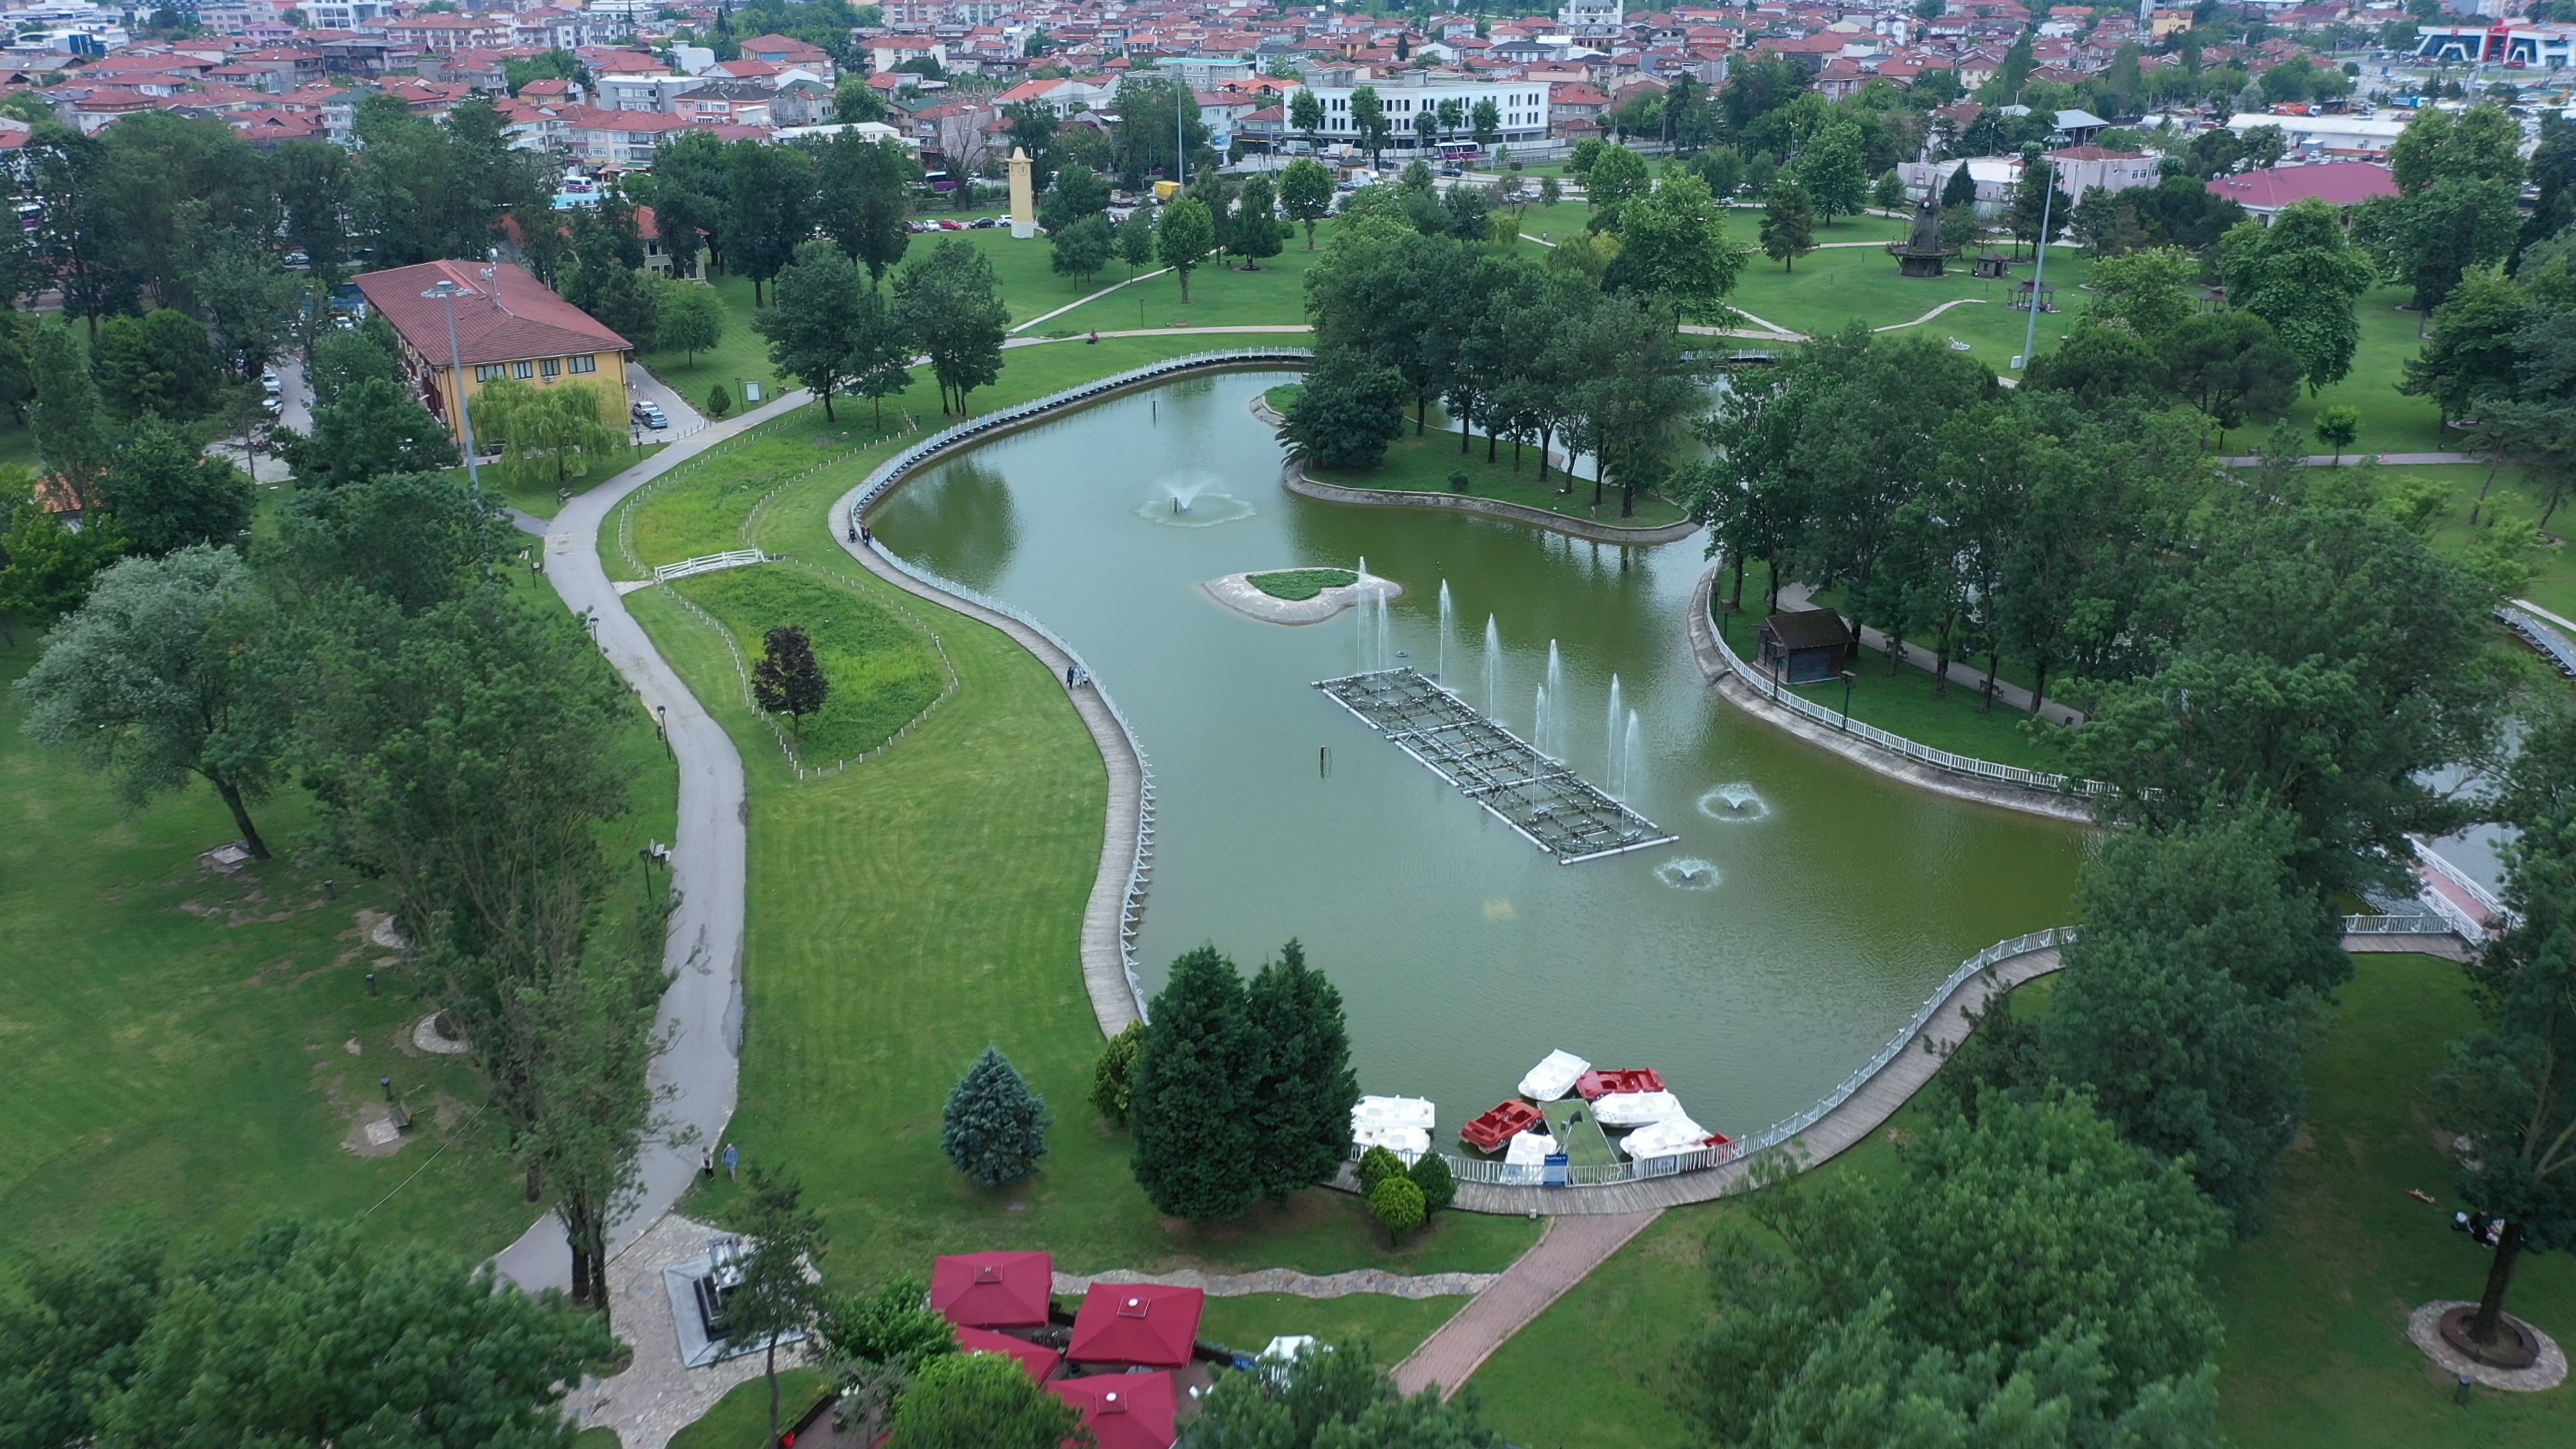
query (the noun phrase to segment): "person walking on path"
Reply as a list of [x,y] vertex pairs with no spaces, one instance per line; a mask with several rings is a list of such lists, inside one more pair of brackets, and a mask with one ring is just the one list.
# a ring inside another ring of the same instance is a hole
[[739,1181],[738,1167],[740,1158],[738,1146],[729,1142],[723,1150],[722,1158],[729,1180]]

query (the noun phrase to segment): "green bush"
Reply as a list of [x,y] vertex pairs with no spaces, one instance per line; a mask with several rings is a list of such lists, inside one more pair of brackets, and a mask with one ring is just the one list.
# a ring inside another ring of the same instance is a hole
[[1396,1241],[1419,1228],[1428,1216],[1424,1191],[1405,1176],[1392,1176],[1381,1181],[1370,1193],[1368,1199],[1372,1213]]
[[1325,568],[1289,570],[1247,575],[1245,580],[1261,593],[1287,601],[1310,601],[1327,588],[1346,587],[1356,582],[1357,574],[1351,570]]
[[1436,1151],[1423,1154],[1408,1171],[1407,1177],[1424,1194],[1426,1214],[1446,1209],[1455,1199],[1457,1187],[1456,1180],[1444,1157]]
[[721,420],[729,415],[733,408],[733,399],[729,390],[721,383],[717,383],[710,390],[707,400],[707,409],[711,417]]
[[1124,1126],[1132,1103],[1132,1069],[1144,1029],[1142,1022],[1132,1022],[1106,1042],[1096,1065],[1089,1100],[1102,1117]]
[[1405,1177],[1406,1168],[1400,1157],[1392,1151],[1382,1146],[1372,1146],[1362,1156],[1354,1173],[1362,1194],[1373,1198],[1375,1190],[1385,1179]]

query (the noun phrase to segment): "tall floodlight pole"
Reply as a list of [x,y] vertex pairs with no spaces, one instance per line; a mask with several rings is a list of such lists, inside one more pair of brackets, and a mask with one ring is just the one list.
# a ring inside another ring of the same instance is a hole
[[1184,80],[1176,91],[1175,115],[1176,149],[1175,180],[1177,185],[1186,186],[1185,132],[1185,120],[1180,97],[1188,97],[1194,104],[1194,94]]
[[443,301],[451,347],[451,366],[454,374],[455,392],[470,483],[477,505],[482,502],[472,429],[453,305],[454,297],[468,293],[451,280],[444,279],[423,293],[422,297]]
[[[2021,366],[2026,371],[2032,360],[2032,348],[2035,344],[2035,326],[2041,299],[2041,282],[2044,275],[2045,248],[2048,238],[2055,187],[2053,169],[2048,179],[2048,190],[2044,196],[2042,224],[2035,248],[2035,259],[2024,352],[2021,356]],[[2030,169],[2025,167],[2025,181]]]

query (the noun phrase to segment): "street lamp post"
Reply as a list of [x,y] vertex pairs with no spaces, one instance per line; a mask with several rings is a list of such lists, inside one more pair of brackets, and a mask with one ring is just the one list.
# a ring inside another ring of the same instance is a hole
[[470,483],[478,505],[482,498],[461,354],[452,303],[457,295],[471,295],[450,279],[443,279],[424,293],[423,297],[442,301],[451,343],[451,367],[454,373],[456,401]]

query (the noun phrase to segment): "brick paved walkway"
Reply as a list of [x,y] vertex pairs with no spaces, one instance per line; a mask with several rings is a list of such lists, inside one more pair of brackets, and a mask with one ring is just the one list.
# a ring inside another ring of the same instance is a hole
[[1540,1242],[1518,1260],[1494,1283],[1430,1336],[1393,1371],[1399,1391],[1409,1395],[1436,1384],[1446,1398],[1465,1382],[1490,1354],[1659,1216],[1659,1210],[1623,1215],[1589,1215],[1552,1218]]

